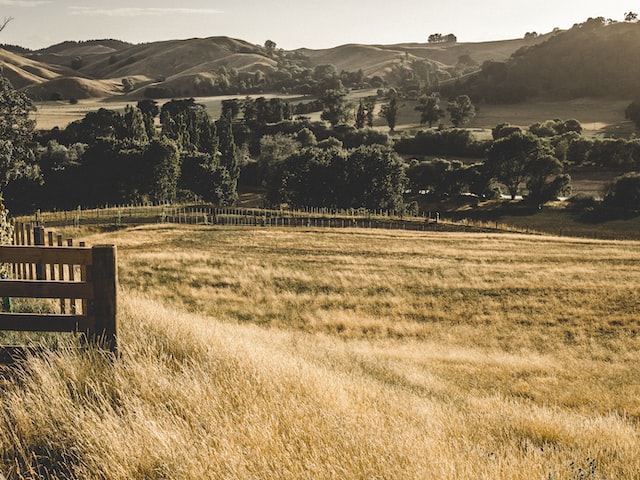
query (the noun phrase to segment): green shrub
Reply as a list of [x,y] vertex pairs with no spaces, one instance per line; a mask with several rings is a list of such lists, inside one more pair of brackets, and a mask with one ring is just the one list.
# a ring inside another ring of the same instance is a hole
[[640,173],[632,172],[616,178],[610,188],[610,191],[605,200],[610,206],[633,211],[640,210]]

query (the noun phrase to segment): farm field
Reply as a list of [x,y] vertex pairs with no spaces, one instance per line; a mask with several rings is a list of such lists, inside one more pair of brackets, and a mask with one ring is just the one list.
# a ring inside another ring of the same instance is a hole
[[121,357],[112,363],[96,352],[85,354],[63,349],[1,374],[0,470],[10,478],[294,478],[415,479],[434,478],[635,479],[640,468],[640,404],[639,345],[640,241],[603,241],[505,234],[422,233],[418,232],[151,225],[109,232],[69,231],[90,244],[118,244],[120,285]]

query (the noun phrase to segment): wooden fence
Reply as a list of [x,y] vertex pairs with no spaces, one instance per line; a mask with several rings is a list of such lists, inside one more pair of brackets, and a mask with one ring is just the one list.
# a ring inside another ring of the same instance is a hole
[[52,233],[47,234],[49,244],[45,246],[45,233],[43,227],[35,227],[31,238],[31,229],[22,224],[16,224],[14,246],[0,246],[0,263],[9,264],[10,278],[0,280],[0,297],[11,298],[45,298],[59,300],[59,314],[41,314],[0,312],[0,330],[10,331],[73,332],[85,334],[89,341],[97,342],[114,352],[117,348],[117,312],[116,308],[117,284],[117,254],[115,245],[104,245],[91,247],[79,246],[74,248],[72,240],[67,240],[65,247],[59,234],[55,239]]
[[[111,224],[117,227],[121,226],[153,223],[206,224],[232,226],[282,226],[376,228],[396,228],[416,230],[430,230],[441,221],[439,212],[431,212],[418,216],[408,216],[399,211],[389,210],[345,209],[323,208],[273,209],[238,207],[216,207],[206,204],[175,205],[167,204],[141,206],[133,205],[111,206],[99,209],[77,209],[73,211],[37,212],[31,218],[32,222],[49,226],[62,227]],[[29,217],[19,217],[20,221],[29,222]]]

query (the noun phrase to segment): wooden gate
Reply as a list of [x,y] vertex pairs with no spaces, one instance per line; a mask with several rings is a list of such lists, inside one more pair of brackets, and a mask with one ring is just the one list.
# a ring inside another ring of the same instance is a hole
[[[0,312],[0,330],[39,332],[75,332],[84,333],[89,341],[97,343],[113,352],[117,351],[117,248],[111,244],[91,247],[23,246],[0,246],[0,263],[10,264],[13,278],[0,280],[0,297],[60,299],[60,314],[40,314]],[[35,272],[35,277],[22,273]]]

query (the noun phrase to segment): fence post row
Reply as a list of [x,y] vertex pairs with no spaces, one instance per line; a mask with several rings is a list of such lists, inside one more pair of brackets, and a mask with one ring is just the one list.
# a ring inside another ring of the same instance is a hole
[[[80,247],[44,246],[44,230],[36,226],[34,238],[35,245],[0,246],[0,263],[13,264],[13,278],[0,280],[0,297],[60,299],[60,314],[40,314],[0,312],[0,330],[15,331],[67,332],[84,333],[90,342],[97,343],[113,352],[117,352],[117,254],[115,245],[103,245],[91,247]],[[35,279],[26,267],[36,266]],[[65,299],[71,299],[71,307],[67,313]],[[75,277],[73,272],[77,266],[80,270],[80,278]],[[82,308],[76,309],[77,299],[81,301]],[[49,234],[49,243],[53,244],[53,235]],[[62,245],[62,237],[58,236],[58,245]]]

